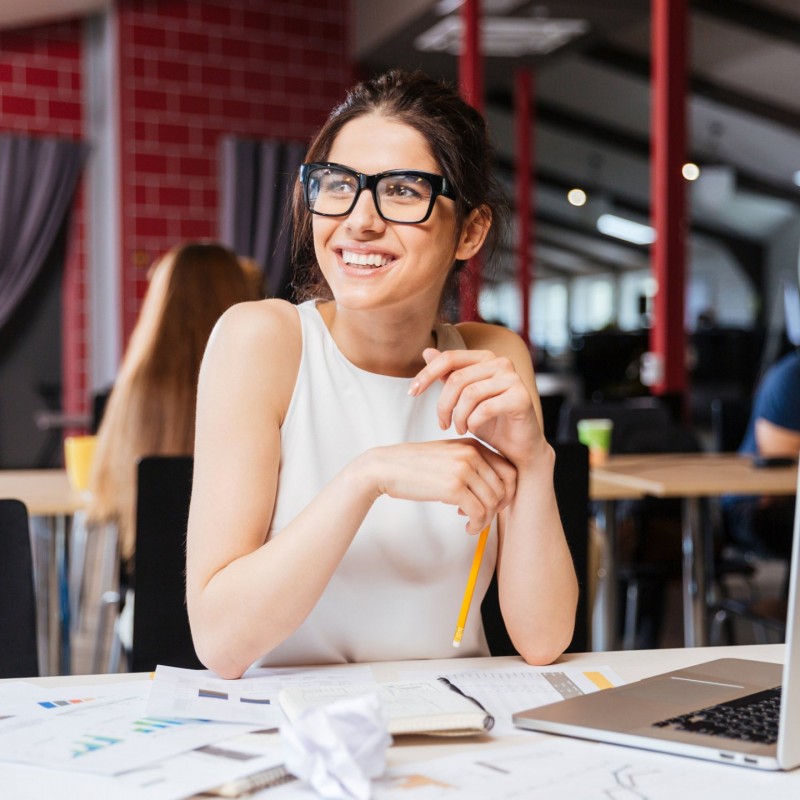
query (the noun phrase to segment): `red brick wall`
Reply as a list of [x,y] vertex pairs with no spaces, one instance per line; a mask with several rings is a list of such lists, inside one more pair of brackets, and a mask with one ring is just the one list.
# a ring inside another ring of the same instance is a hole
[[[182,239],[217,236],[217,156],[220,137],[227,134],[307,140],[352,80],[352,66],[348,56],[348,0],[118,0],[121,202],[120,274],[123,342],[128,340],[146,288],[146,271],[152,259]],[[82,138],[83,126],[82,23],[75,21],[0,33],[0,131]],[[63,341],[64,409],[73,413],[87,411],[91,389],[89,373],[89,332],[83,190],[78,195],[65,271]]]
[[[49,135],[78,139],[83,136],[82,109],[82,27],[78,21],[32,28],[0,32],[0,131],[18,134]],[[87,341],[88,299],[84,241],[84,206],[80,191],[73,216],[65,267],[63,296],[64,316],[62,347],[64,391],[64,407],[72,411],[83,411],[86,407],[88,392],[88,345]]]
[[217,236],[217,157],[220,138],[227,134],[307,141],[352,80],[352,68],[348,56],[348,0],[121,0],[119,10],[120,95],[121,115],[122,252],[123,334],[126,341],[134,324],[146,286],[146,271],[153,258],[183,239]]

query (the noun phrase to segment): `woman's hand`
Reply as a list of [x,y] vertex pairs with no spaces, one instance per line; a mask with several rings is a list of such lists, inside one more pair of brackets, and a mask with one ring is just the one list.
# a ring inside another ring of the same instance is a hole
[[418,443],[407,443],[375,448],[366,453],[368,474],[376,480],[378,492],[395,498],[419,501],[437,501],[456,506],[461,514],[468,517],[466,531],[475,535],[490,523],[494,516],[512,501],[516,488],[516,470],[507,460],[475,439],[466,438]]
[[533,462],[538,448],[544,442],[531,394],[509,358],[497,355],[487,350],[453,350],[442,352],[430,347],[422,353],[427,365],[415,376],[410,393],[419,395],[437,380],[443,381],[444,386],[438,405],[439,425],[445,430],[452,424],[459,434],[471,433],[494,448],[518,468],[525,468]]

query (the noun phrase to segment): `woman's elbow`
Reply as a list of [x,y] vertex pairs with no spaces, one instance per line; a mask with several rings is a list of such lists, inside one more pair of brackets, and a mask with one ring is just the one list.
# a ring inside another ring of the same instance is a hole
[[210,636],[202,634],[193,630],[193,642],[198,659],[208,669],[223,679],[239,679],[250,665],[234,657],[230,647]]
[[522,645],[517,648],[520,655],[526,663],[532,666],[546,666],[553,663],[562,655],[569,645],[572,637],[572,631],[570,630],[569,637],[560,637],[551,641],[537,641]]

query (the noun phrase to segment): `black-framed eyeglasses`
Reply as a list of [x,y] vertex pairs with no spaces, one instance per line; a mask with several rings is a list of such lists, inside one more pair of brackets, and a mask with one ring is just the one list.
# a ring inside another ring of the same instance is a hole
[[455,194],[452,187],[444,177],[424,171],[399,169],[368,175],[336,163],[304,163],[300,169],[300,181],[303,187],[303,195],[306,206],[314,214],[335,217],[348,215],[355,206],[362,191],[366,189],[371,192],[378,214],[386,221],[409,224],[422,223],[430,217],[436,197],[441,196],[455,200]]

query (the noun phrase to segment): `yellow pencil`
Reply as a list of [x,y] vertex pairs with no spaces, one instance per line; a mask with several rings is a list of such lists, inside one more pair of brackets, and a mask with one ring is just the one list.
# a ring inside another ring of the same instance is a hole
[[489,525],[480,532],[470,572],[466,586],[458,619],[453,641],[453,646],[459,648],[466,624],[466,622],[483,556],[490,529]]

